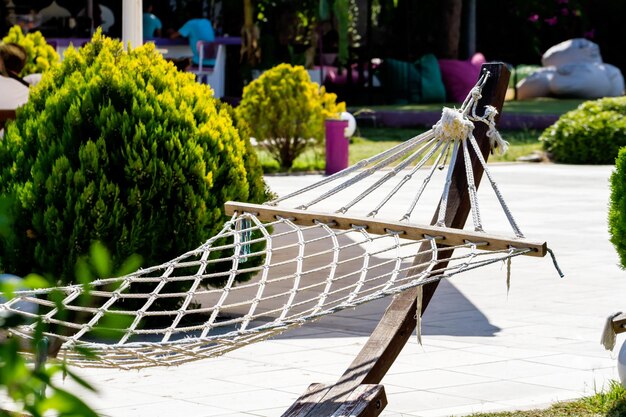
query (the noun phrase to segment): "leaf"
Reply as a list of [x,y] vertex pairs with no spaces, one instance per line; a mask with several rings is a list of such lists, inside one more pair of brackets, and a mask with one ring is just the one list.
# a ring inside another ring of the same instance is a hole
[[77,374],[73,372],[68,368],[64,366],[64,370],[71,379],[83,387],[93,392],[97,392],[97,389],[84,379]]
[[57,411],[59,416],[90,417],[98,417],[98,414],[80,399],[74,395],[64,390],[54,387],[51,394],[41,402],[38,408],[38,411],[43,414],[49,411]]
[[75,277],[79,283],[85,285],[93,281],[93,276],[91,270],[87,261],[83,256],[77,260],[75,267]]
[[19,288],[19,283],[14,280],[5,280],[0,282],[0,291],[3,295],[3,297],[7,300],[9,300],[13,298],[15,293]]
[[90,252],[91,261],[97,273],[100,278],[106,278],[110,277],[112,268],[112,263],[110,254],[107,248],[99,241],[96,241],[91,245]]
[[40,275],[33,273],[26,275],[23,281],[23,286],[30,289],[37,289],[46,288],[50,287],[50,283],[45,278]]
[[134,272],[138,270],[141,266],[143,262],[143,258],[137,254],[133,254],[126,259],[118,270],[116,271],[115,276],[124,276]]

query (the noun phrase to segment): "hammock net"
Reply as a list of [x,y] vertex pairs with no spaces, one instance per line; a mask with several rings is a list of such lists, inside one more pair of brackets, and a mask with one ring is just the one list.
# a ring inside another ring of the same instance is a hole
[[[476,123],[485,123],[493,147],[503,149],[506,145],[495,129],[495,108],[485,108],[483,116],[477,117],[477,104],[482,88],[490,75],[485,72],[460,109],[444,109],[441,120],[430,130],[395,147],[305,188],[261,206],[232,203],[225,208],[231,216],[219,233],[197,248],[161,265],[143,269],[122,277],[101,279],[88,286],[79,285],[17,292],[14,298],[0,305],[0,309],[32,319],[38,316],[48,325],[47,335],[60,345],[59,356],[78,366],[128,368],[174,365],[219,355],[242,346],[262,340],[334,312],[455,275],[461,272],[521,255],[542,256],[546,253],[546,244],[529,242],[519,229],[486,165],[472,132]],[[444,222],[453,166],[461,154],[468,162],[471,154],[477,156],[512,230],[513,238],[499,238],[484,233],[471,163],[465,164],[473,230],[449,229]],[[418,226],[413,219],[427,187],[437,175],[443,176],[443,191],[437,194],[440,205],[434,226]],[[31,338],[36,324],[31,323],[12,330],[15,336]],[[89,348],[95,355],[84,356],[75,347]],[[403,214],[398,218],[383,217],[386,210]],[[397,207],[400,200],[407,202],[406,207]],[[114,321],[125,325],[109,326]]]

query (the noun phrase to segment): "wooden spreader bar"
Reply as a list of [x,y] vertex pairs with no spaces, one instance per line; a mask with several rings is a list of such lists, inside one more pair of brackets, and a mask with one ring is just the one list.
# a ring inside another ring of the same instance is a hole
[[335,229],[348,230],[356,226],[364,226],[369,234],[383,235],[392,232],[399,232],[402,238],[414,240],[422,240],[427,236],[438,237],[437,244],[447,246],[455,246],[462,245],[468,242],[481,243],[479,249],[489,251],[506,250],[512,247],[517,248],[528,248],[532,250],[524,255],[539,257],[545,256],[547,252],[547,242],[536,242],[525,239],[514,239],[477,232],[432,226],[408,224],[403,222],[383,221],[367,217],[349,216],[332,213],[325,213],[306,210],[287,209],[264,205],[235,202],[226,202],[225,207],[226,214],[232,216],[235,212],[253,214],[260,220],[264,222],[272,222],[282,218],[287,218],[295,224],[303,226],[313,225],[317,222],[330,225]]

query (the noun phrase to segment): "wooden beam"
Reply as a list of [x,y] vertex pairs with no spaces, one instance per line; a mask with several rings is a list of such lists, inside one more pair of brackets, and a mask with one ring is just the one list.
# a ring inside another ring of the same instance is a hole
[[[356,387],[345,400],[338,404],[338,408],[330,417],[378,417],[388,403],[383,385],[367,384],[363,384]],[[331,387],[322,384],[314,383],[309,386],[306,391],[283,415],[283,417],[294,417],[303,415],[314,409],[330,388]]]
[[463,245],[467,241],[476,243],[481,242],[485,244],[478,247],[482,250],[493,251],[506,250],[511,247],[518,248],[528,248],[533,250],[524,255],[542,257],[547,253],[547,242],[537,242],[524,239],[517,239],[483,233],[433,226],[416,225],[403,222],[382,221],[369,217],[350,216],[317,212],[307,210],[287,209],[264,205],[235,202],[228,202],[224,204],[226,214],[231,216],[236,212],[253,214],[260,220],[264,222],[273,222],[280,218],[288,218],[295,224],[306,226],[310,226],[318,222],[326,224],[332,224],[332,229],[347,230],[353,229],[353,225],[365,226],[369,234],[384,235],[391,231],[400,232],[402,238],[413,240],[424,240],[425,235],[442,237],[436,241],[443,246],[454,246]]
[[626,332],[626,313],[620,313],[620,314],[612,319],[612,323],[613,329],[616,334],[620,334],[621,333]]
[[[356,387],[362,384],[378,384],[382,379],[406,343],[416,325],[415,311],[417,307],[416,297],[420,288],[412,288],[396,296],[392,301],[378,325],[358,355],[336,384],[328,390],[322,401],[306,413],[300,414],[299,417],[312,417],[331,416]],[[471,208],[467,188],[467,179],[465,175],[464,159],[461,154],[455,164],[446,213],[445,226],[455,228],[463,228]],[[503,63],[483,64],[482,70],[490,72],[491,76],[482,91],[482,97],[478,104],[477,111],[481,115],[486,105],[491,105],[501,112],[510,73]],[[474,133],[484,157],[488,158],[490,151],[490,142],[486,136],[487,128],[480,122],[474,129]],[[434,282],[423,287],[422,313],[426,309],[436,290],[438,282]],[[476,157],[471,160],[477,188],[482,177],[483,169]],[[414,261],[414,265],[419,264],[422,260],[419,254]],[[447,261],[441,261],[437,268],[447,266]],[[433,225],[438,217],[438,208],[433,218]]]

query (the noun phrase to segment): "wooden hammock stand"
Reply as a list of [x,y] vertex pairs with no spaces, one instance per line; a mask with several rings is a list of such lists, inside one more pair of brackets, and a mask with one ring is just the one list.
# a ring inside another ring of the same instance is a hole
[[[284,413],[282,417],[319,417],[332,416],[371,417],[378,416],[383,410],[387,403],[384,387],[380,382],[399,354],[416,327],[417,321],[415,314],[419,288],[416,287],[405,291],[394,298],[363,348],[345,372],[334,385],[312,384],[302,396]],[[462,229],[471,209],[463,156],[459,155],[454,168],[445,221],[448,228]],[[481,98],[478,104],[477,111],[482,113],[486,105],[491,105],[501,113],[510,73],[503,63],[489,63],[482,66],[482,71],[489,71],[491,75],[483,89]],[[475,126],[474,134],[486,161],[490,153],[490,142],[486,135],[487,131],[486,125],[480,123]],[[423,286],[422,314],[425,310],[437,289],[438,281]],[[477,188],[482,177],[483,168],[474,154],[471,162]],[[418,265],[424,262],[425,258],[419,255],[413,260],[413,265]],[[447,267],[447,261],[441,261],[436,269]],[[431,224],[436,223],[439,207],[435,213]]]
[[618,334],[626,332],[626,313],[619,313],[619,314],[612,318],[611,323],[615,334]]

